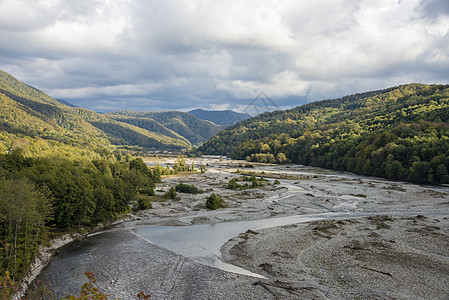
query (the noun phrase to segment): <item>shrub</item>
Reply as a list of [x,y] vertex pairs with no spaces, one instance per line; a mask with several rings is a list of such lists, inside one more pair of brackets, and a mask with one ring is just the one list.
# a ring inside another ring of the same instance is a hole
[[280,184],[280,181],[277,179],[275,179],[274,182],[275,185]]
[[137,201],[137,209],[140,210],[151,209],[152,207],[152,205],[150,199],[148,197],[144,197],[140,196]]
[[0,277],[0,299],[10,299],[17,291],[17,287],[16,287],[14,282],[11,278],[8,271],[6,271],[5,274]]
[[244,187],[236,182],[238,181],[234,178],[235,179],[231,179],[228,183],[227,188],[229,189],[233,189],[242,188]]
[[213,210],[223,207],[223,198],[219,195],[215,195],[217,194],[213,193],[208,197],[206,199],[206,207]]
[[172,187],[172,188],[163,195],[164,198],[169,199],[175,199],[177,195],[177,193],[175,189],[175,188]]
[[153,188],[152,187],[148,187],[144,189],[145,190],[140,191],[140,193],[148,196],[154,196],[155,193]]
[[187,193],[194,194],[199,194],[203,193],[203,190],[199,189],[193,185],[183,184],[185,183],[181,183],[177,185],[176,188],[175,188],[177,192]]

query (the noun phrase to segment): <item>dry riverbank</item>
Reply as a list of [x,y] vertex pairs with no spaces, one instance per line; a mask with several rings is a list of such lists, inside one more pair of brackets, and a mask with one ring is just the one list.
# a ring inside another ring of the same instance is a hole
[[261,280],[256,283],[277,299],[449,299],[449,221],[447,217],[427,217],[421,216],[394,218],[380,216],[374,217],[334,221],[330,220],[280,227],[245,233],[231,240],[223,246],[222,251],[227,261],[257,273],[265,275],[270,280]]

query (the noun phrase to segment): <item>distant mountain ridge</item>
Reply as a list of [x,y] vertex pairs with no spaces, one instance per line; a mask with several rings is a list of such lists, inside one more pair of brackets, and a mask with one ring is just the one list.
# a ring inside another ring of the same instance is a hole
[[160,133],[175,138],[184,139],[194,145],[206,141],[216,134],[221,128],[217,125],[209,121],[198,118],[188,113],[175,111],[155,112],[143,112],[119,111],[104,114],[118,121],[126,123],[146,129],[151,131]]
[[227,127],[248,119],[252,117],[247,114],[235,112],[230,110],[217,111],[213,111],[201,109],[196,109],[188,112],[189,113],[200,119],[209,121],[214,123],[223,127]]
[[221,132],[197,149],[204,154],[216,154],[263,163],[281,163],[290,162],[392,179],[434,184],[449,183],[449,85],[408,84],[383,90],[350,95],[339,99],[317,101],[288,110],[265,113],[232,126]]

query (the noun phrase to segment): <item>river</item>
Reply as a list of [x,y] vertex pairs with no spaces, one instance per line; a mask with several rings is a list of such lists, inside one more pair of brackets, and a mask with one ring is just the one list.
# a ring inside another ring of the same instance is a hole
[[[221,261],[221,247],[230,239],[249,230],[257,231],[266,228],[313,221],[321,219],[362,217],[380,213],[405,215],[438,213],[438,200],[447,201],[447,188],[434,189],[434,201],[420,202],[418,197],[410,198],[408,193],[426,192],[431,188],[335,173],[327,171],[319,179],[312,181],[281,180],[281,186],[266,192],[265,197],[241,200],[233,194],[227,194],[231,207],[213,212],[197,208],[204,196],[188,196],[180,201],[160,205],[142,221],[120,226],[107,231],[92,235],[85,239],[60,248],[50,263],[41,273],[36,280],[47,282],[52,286],[57,297],[63,297],[67,294],[77,294],[85,279],[83,272],[94,271],[100,288],[115,298],[134,299],[138,291],[150,292],[154,299],[204,299],[208,298],[227,299],[247,297],[264,299],[264,294],[251,284],[265,276]],[[171,178],[164,183],[166,188],[181,180],[201,182],[203,188],[210,186],[212,181],[223,181],[232,175],[221,167],[215,169],[211,167],[204,177],[187,179]],[[276,171],[314,175],[318,173],[316,169],[286,170],[275,166]],[[165,219],[185,222],[186,226],[168,226],[159,221]],[[194,219],[203,218],[203,224],[195,224]],[[214,185],[215,190],[230,193],[223,188],[219,189]],[[267,172],[274,167],[261,167]],[[398,201],[393,207],[391,200]],[[408,199],[406,204],[400,199]]]

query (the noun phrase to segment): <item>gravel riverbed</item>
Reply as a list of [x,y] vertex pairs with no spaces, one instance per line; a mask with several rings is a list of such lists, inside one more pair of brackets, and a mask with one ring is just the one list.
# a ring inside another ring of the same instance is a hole
[[[284,166],[258,165],[243,171],[263,173],[270,182],[266,186],[247,190],[230,190],[226,188],[228,180],[242,176],[236,172],[244,162],[205,158],[195,161],[196,166],[208,164],[207,173],[165,178],[163,183],[157,186],[156,193],[160,194],[181,182],[195,185],[206,192],[198,195],[178,194],[178,199],[153,203],[153,209],[138,213],[138,220],[124,223],[83,240],[62,248],[37,279],[49,281],[60,296],[70,293],[77,293],[84,279],[83,271],[92,271],[96,274],[98,286],[115,298],[134,299],[140,290],[151,293],[154,299],[449,299],[449,188],[417,185],[294,165]],[[266,219],[288,216],[305,215],[327,214],[339,217],[305,223],[255,230],[248,228],[227,242],[221,249],[221,259],[265,277],[264,279],[228,272],[202,264],[197,259],[187,258],[159,246],[135,234],[133,230],[138,228],[160,226],[183,226]],[[205,209],[205,197],[213,192],[222,195],[227,207],[214,211]],[[276,177],[281,184],[273,184]]]

